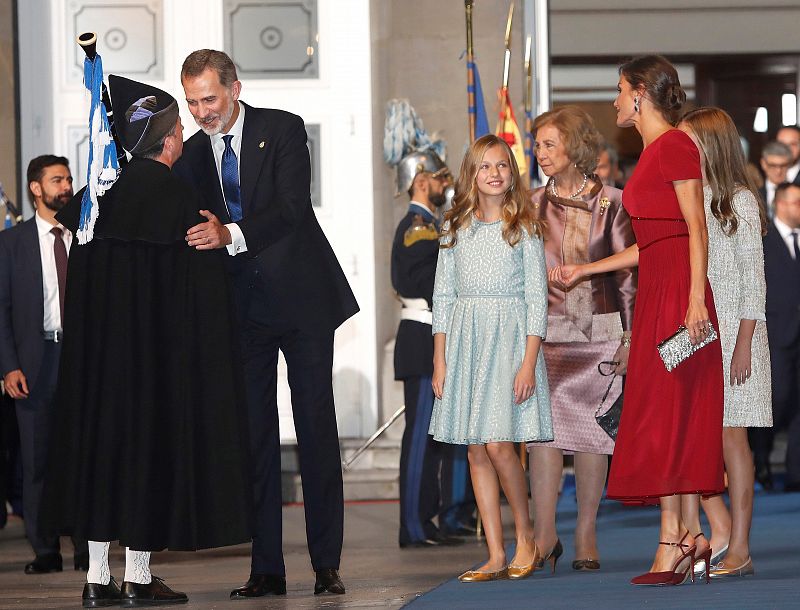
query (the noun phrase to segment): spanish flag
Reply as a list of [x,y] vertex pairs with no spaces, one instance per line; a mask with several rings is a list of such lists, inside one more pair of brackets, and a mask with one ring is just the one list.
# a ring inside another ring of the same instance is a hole
[[527,173],[527,167],[524,144],[514,114],[507,87],[502,87],[499,92],[501,108],[495,134],[507,142],[513,152],[519,168],[520,174],[524,177]]

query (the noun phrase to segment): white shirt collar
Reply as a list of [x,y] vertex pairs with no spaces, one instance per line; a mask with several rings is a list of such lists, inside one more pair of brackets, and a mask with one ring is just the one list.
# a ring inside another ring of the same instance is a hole
[[794,230],[783,222],[776,216],[773,220],[776,227],[778,231],[781,236],[787,243],[791,242],[791,236]]
[[230,129],[227,133],[220,133],[210,136],[212,145],[216,147],[221,142],[223,147],[224,145],[222,138],[225,135],[230,135],[234,136],[231,142],[239,142],[242,136],[245,112],[245,108],[243,104],[237,100],[236,102],[239,108],[239,112],[236,120]]
[[69,232],[64,226],[59,223],[55,225],[53,225],[39,215],[38,210],[35,214],[35,218],[37,227],[38,234],[40,238],[44,236],[49,234],[53,228],[60,228],[64,233]]

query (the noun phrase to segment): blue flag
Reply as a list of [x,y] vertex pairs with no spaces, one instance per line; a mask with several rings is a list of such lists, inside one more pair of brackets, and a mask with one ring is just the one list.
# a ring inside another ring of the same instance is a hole
[[84,83],[91,95],[91,102],[89,116],[89,154],[87,168],[87,186],[83,195],[77,238],[80,244],[85,244],[92,240],[95,223],[99,214],[98,198],[116,181],[119,173],[119,166],[115,144],[111,135],[107,113],[101,99],[101,87],[103,79],[102,61],[99,53],[92,61],[87,57],[84,61]]
[[479,73],[476,62],[468,62],[468,68],[472,73],[474,86],[468,85],[468,91],[474,94],[474,105],[470,106],[468,110],[470,114],[475,114],[475,135],[476,139],[485,135],[491,133],[488,122]]

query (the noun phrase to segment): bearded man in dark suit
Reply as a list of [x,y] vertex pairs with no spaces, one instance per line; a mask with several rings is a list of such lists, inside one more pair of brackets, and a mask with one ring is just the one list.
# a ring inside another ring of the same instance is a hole
[[189,109],[201,129],[185,143],[183,157],[174,169],[197,188],[206,203],[205,222],[188,229],[187,244],[198,249],[226,248],[238,306],[251,437],[251,453],[256,510],[256,522],[250,577],[245,585],[231,592],[231,598],[285,594],[285,567],[282,555],[280,453],[277,402],[277,366],[279,349],[287,363],[303,488],[308,546],[316,575],[315,594],[346,592],[338,574],[343,535],[343,495],[341,465],[332,384],[334,330],[359,309],[341,268],[315,216],[310,199],[310,162],[303,119],[285,111],[252,107],[238,100],[241,88],[233,61],[223,52],[205,49],[191,53],[182,66],[181,77]]

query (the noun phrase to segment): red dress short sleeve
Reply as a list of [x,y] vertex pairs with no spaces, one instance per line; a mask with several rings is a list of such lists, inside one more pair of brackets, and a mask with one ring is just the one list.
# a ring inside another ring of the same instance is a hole
[[699,152],[695,144],[685,132],[676,129],[668,131],[661,137],[659,163],[662,176],[665,182],[693,179],[701,179],[702,175]]

